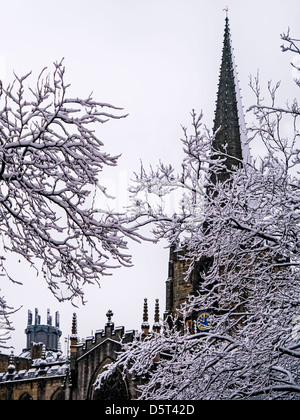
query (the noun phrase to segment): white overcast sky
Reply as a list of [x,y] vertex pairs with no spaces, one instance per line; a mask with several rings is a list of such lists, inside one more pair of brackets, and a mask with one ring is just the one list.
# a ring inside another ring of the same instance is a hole
[[[293,99],[298,93],[294,85],[290,63],[292,56],[281,52],[280,34],[290,27],[292,35],[299,38],[300,0],[212,0],[72,0],[12,0],[1,3],[0,46],[0,77],[5,85],[12,80],[14,70],[19,76],[33,70],[33,84],[40,70],[46,66],[51,70],[52,63],[64,57],[67,81],[71,83],[70,94],[86,98],[92,91],[94,99],[123,107],[129,115],[126,119],[110,122],[99,128],[99,137],[103,140],[105,151],[114,154],[122,153],[118,168],[103,175],[112,193],[117,196],[119,207],[127,202],[126,186],[134,170],[139,170],[140,160],[146,165],[160,161],[178,164],[183,156],[180,140],[182,132],[181,125],[189,126],[191,109],[204,112],[204,122],[211,128],[214,114],[225,20],[224,8],[228,5],[232,40],[245,110],[253,103],[254,99],[248,86],[249,76],[260,70],[262,85],[270,79],[282,81],[281,96],[283,104],[286,99]],[[154,245],[146,244],[131,246],[134,268],[117,270],[112,277],[103,278],[101,289],[90,287],[86,290],[87,305],[76,310],[80,336],[85,337],[105,326],[107,309],[113,309],[115,326],[124,325],[126,329],[140,329],[144,298],[148,297],[150,322],[153,316],[155,298],[160,298],[161,315],[165,308],[165,284],[168,266],[168,253],[163,244]],[[17,355],[25,345],[25,333],[28,309],[39,308],[42,323],[46,323],[46,312],[49,307],[52,314],[59,309],[63,334],[61,342],[64,351],[64,339],[70,332],[72,314],[74,309],[69,303],[59,304],[51,295],[44,283],[22,263],[18,271],[18,279],[24,282],[23,286],[11,286],[1,276],[0,295],[6,295],[8,303],[17,306],[23,305],[21,310],[12,317],[16,329],[10,344],[15,345]]]

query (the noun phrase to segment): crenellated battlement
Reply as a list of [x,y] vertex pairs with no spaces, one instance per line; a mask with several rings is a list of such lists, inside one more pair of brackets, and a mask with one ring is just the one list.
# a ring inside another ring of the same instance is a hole
[[[105,324],[104,329],[100,329],[96,330],[94,335],[86,337],[84,341],[80,342],[76,338],[76,343],[74,342],[77,335],[72,331],[73,342],[71,342],[71,354],[76,348],[76,355],[77,359],[83,356],[91,350],[109,340],[119,343],[124,342],[131,342],[136,334],[136,330],[125,331],[125,328],[122,326],[115,327],[113,322],[111,320],[113,314],[110,310],[107,314],[108,320],[109,321]],[[74,328],[77,332],[77,324]],[[74,322],[74,315],[73,317],[73,324]]]

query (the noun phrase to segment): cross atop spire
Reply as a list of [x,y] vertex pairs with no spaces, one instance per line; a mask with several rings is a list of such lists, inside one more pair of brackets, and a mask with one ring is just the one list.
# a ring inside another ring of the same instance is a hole
[[229,10],[228,6],[225,6],[227,7],[222,10],[226,12],[226,17],[228,20],[228,10]]

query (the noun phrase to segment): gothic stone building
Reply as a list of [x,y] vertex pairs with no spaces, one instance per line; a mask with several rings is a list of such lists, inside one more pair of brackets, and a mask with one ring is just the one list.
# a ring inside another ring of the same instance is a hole
[[59,326],[59,314],[56,313],[54,327],[52,324],[52,318],[49,311],[47,313],[47,324],[41,324],[41,319],[36,308],[34,324],[31,311],[28,311],[28,324],[25,330],[26,336],[26,347],[20,356],[15,357],[13,353],[9,355],[0,354],[0,400],[41,400],[64,399],[64,394],[63,387],[68,369],[68,364],[67,357],[63,355],[59,348],[59,340],[61,333]]
[[[40,324],[40,317],[36,308],[35,324],[33,324],[30,310],[28,317],[28,325],[25,331],[27,338],[27,346],[19,357],[15,357],[13,353],[9,355],[0,354],[0,400],[111,400],[123,400],[136,399],[136,381],[129,376],[125,379],[117,373],[105,383],[101,389],[95,390],[93,385],[99,373],[101,373],[105,366],[116,359],[117,354],[121,349],[121,340],[126,343],[134,338],[134,331],[125,332],[123,327],[115,327],[111,319],[113,314],[109,310],[107,314],[108,320],[103,329],[97,330],[94,336],[86,338],[85,342],[79,342],[77,335],[77,323],[76,314],[73,315],[72,328],[70,339],[70,354],[63,356],[57,339],[61,334],[58,321],[53,327],[48,313],[48,319],[46,325]],[[55,318],[58,319],[58,312]]]
[[[28,324],[25,331],[27,338],[27,346],[23,353],[18,357],[0,354],[0,400],[17,400],[22,399],[45,400],[56,400],[60,399],[73,400],[98,399],[106,400],[111,399],[135,399],[137,395],[136,387],[137,381],[128,375],[125,379],[118,373],[104,384],[98,391],[93,388],[93,384],[97,376],[107,364],[116,359],[118,353],[121,349],[121,341],[129,342],[134,338],[135,331],[125,332],[123,327],[116,328],[111,320],[112,312],[107,313],[108,320],[103,329],[97,331],[93,337],[87,337],[84,343],[79,343],[77,337],[77,320],[74,314],[72,325],[72,333],[70,337],[70,355],[63,355],[59,348],[59,338],[61,334],[58,314],[56,314],[54,327],[49,311],[47,315],[47,323],[43,325],[36,309],[34,323],[30,311],[28,318]],[[243,112],[232,50],[228,16],[226,16],[224,37],[214,125],[215,139],[213,146],[215,151],[226,152],[231,157],[226,160],[227,169],[243,164],[248,158],[247,142]],[[186,282],[185,273],[186,269],[184,260],[180,257],[183,251],[177,251],[174,247],[170,247],[169,273],[166,285],[166,301],[165,318],[171,315],[175,315],[180,307],[186,300],[188,295],[196,293],[201,270],[205,268],[206,260],[200,260],[197,268]],[[145,299],[142,329],[144,335],[149,334],[148,311],[147,303]],[[155,332],[160,330],[159,321],[158,302],[156,302],[154,327]],[[225,172],[217,175],[212,173],[212,182],[225,180],[229,174]]]

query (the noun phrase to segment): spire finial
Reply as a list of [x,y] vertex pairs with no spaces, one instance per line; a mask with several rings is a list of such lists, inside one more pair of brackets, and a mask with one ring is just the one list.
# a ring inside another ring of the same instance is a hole
[[72,322],[72,327],[71,331],[72,335],[77,335],[77,317],[76,313],[73,313]]
[[145,298],[144,301],[143,316],[143,322],[146,323],[148,322],[148,307],[147,298]]
[[77,352],[78,337],[77,334],[77,317],[76,313],[73,313],[72,320],[72,326],[70,338],[70,353],[67,355],[70,355],[70,360],[71,370],[73,370],[74,369]]
[[113,310],[108,310],[108,313],[107,311],[106,315],[108,319],[108,323],[111,323],[111,319],[114,314],[112,311]]
[[9,360],[8,373],[12,375],[15,370],[14,356],[14,352],[12,351],[11,351],[11,356],[10,354]]
[[44,344],[43,343],[42,348],[41,359],[44,360],[46,360],[46,345]]
[[159,299],[156,299],[155,302],[155,313],[154,320],[157,324],[159,321]]
[[156,299],[155,302],[155,309],[154,320],[153,331],[159,333],[161,328],[159,316],[159,299]]
[[147,298],[144,299],[143,314],[143,322],[141,327],[143,332],[143,336],[145,337],[149,332],[148,314],[148,305]]

